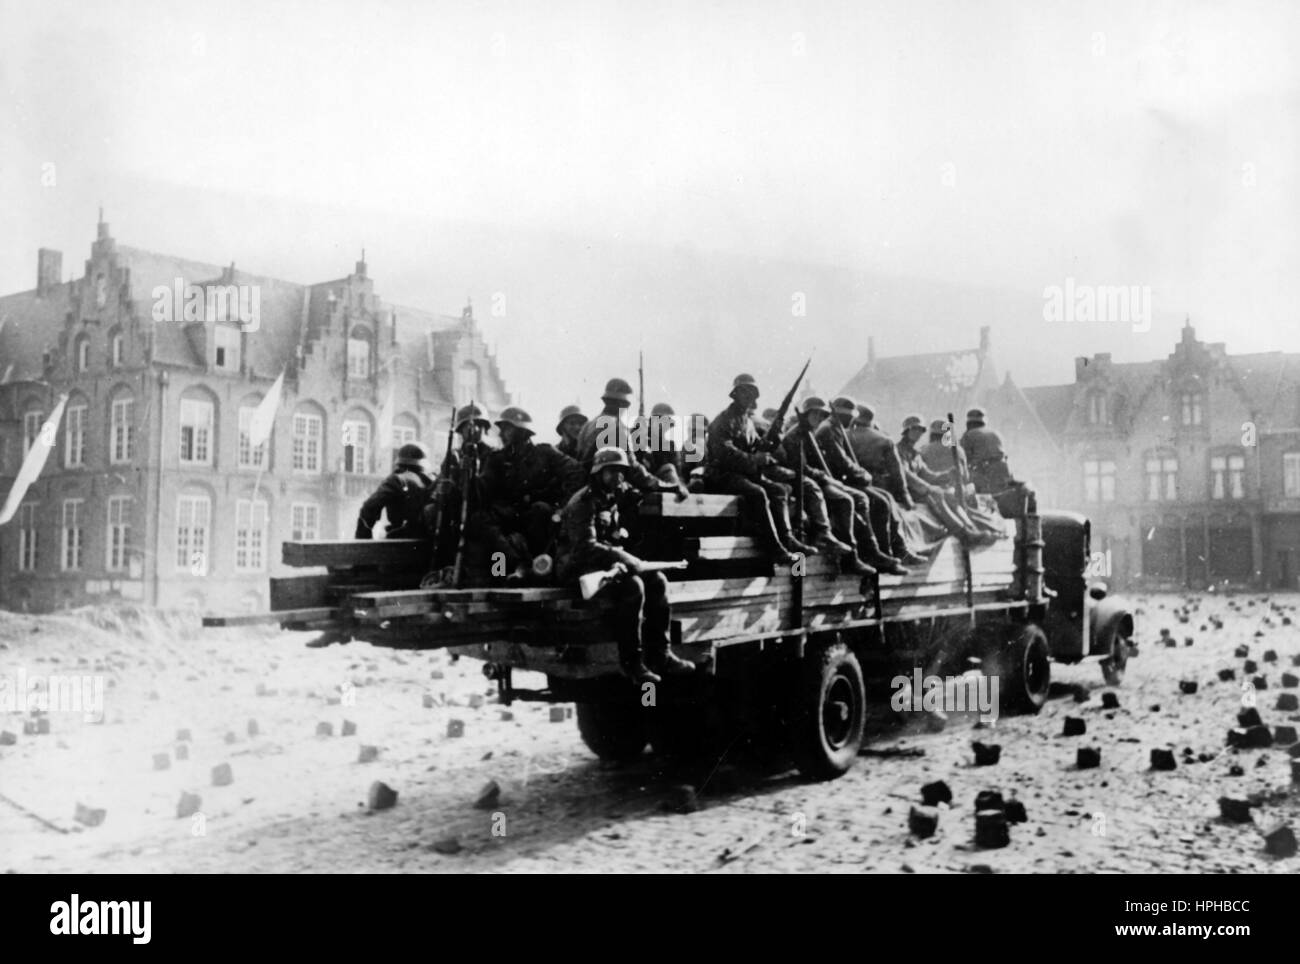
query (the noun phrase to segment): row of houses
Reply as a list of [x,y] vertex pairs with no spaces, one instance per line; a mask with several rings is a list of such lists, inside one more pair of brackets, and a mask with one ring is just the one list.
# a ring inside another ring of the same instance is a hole
[[[37,610],[110,599],[206,609],[266,607],[267,575],[284,575],[277,546],[288,538],[350,538],[360,503],[390,469],[394,450],[406,441],[445,438],[454,404],[476,398],[494,411],[510,403],[509,392],[468,307],[453,317],[387,303],[377,296],[363,256],[345,278],[304,285],[117,245],[102,219],[81,277],[64,282],[60,252],[40,250],[35,289],[0,298],[0,492],[6,492],[60,395],[67,405],[45,468],[24,499],[14,520],[0,528],[0,606]],[[283,393],[268,442],[250,445],[251,414],[283,372]],[[189,290],[207,293],[190,305],[168,293]]]
[[843,392],[876,403],[878,411],[923,413],[932,418],[981,406],[1010,445],[1012,471],[1034,484],[1041,506],[1081,511],[1092,519],[1097,567],[1119,585],[1199,589],[1221,584],[1296,588],[1300,579],[1300,355],[1282,352],[1230,355],[1222,343],[1202,343],[1189,321],[1167,358],[1120,364],[1104,353],[1077,359],[1072,384],[1022,388],[997,368],[988,328],[982,329],[978,347],[967,350],[885,358],[871,357]]

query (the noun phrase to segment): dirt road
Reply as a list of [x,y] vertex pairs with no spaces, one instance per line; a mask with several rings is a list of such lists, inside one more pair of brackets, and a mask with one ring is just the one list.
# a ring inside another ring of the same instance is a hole
[[[502,708],[476,662],[429,653],[382,650],[360,643],[309,650],[305,634],[254,635],[170,628],[158,622],[117,626],[105,614],[34,617],[0,614],[0,676],[92,675],[104,678],[104,722],[87,721],[84,713],[51,712],[49,734],[23,734],[24,715],[0,713],[0,729],[16,735],[0,752],[0,868],[22,872],[749,871],[862,872],[1296,872],[1300,861],[1266,855],[1260,827],[1280,819],[1300,828],[1300,793],[1293,792],[1287,747],[1229,751],[1224,739],[1243,704],[1244,680],[1266,724],[1295,725],[1300,713],[1275,709],[1286,672],[1300,675],[1300,628],[1282,622],[1296,616],[1300,596],[1139,598],[1139,656],[1131,662],[1114,710],[1102,708],[1102,679],[1095,662],[1054,667],[1055,695],[1039,716],[1008,718],[976,732],[971,721],[952,720],[941,734],[914,727],[878,732],[855,769],[837,782],[810,785],[782,764],[727,756],[700,784],[695,812],[677,812],[684,793],[656,759],[621,767],[599,763],[579,741],[570,709],[520,703]],[[974,847],[974,797],[992,787],[1025,803],[1028,821],[1012,826],[1010,846],[991,850]],[[933,837],[920,841],[908,831],[908,812],[923,783],[943,779],[954,793]],[[1223,795],[1256,800],[1253,824],[1225,823],[1217,801]],[[380,780],[399,792],[395,808],[372,812],[366,805],[368,787]],[[971,739],[1001,744],[1001,761],[991,768],[972,765]],[[1101,767],[1081,771],[1074,765],[1080,745],[1101,749]],[[1173,749],[1176,770],[1152,771],[1150,752]],[[106,811],[97,827],[74,821],[77,804]],[[177,805],[185,791],[200,796],[198,813],[178,818]],[[474,802],[490,780],[500,787],[499,799],[477,810]],[[1061,736],[1066,715],[1085,720],[1084,736]],[[230,785],[213,787],[212,769],[229,763]],[[1240,644],[1259,667],[1246,676]],[[363,745],[377,748],[377,759],[359,763]],[[1248,679],[1263,674],[1268,689],[1256,691]],[[1180,692],[1184,679],[1199,684],[1194,695]],[[1177,645],[1160,645],[1162,627]]]

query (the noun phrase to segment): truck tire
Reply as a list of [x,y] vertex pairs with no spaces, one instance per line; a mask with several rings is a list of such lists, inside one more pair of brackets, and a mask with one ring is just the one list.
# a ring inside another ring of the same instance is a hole
[[997,663],[1000,691],[1000,701],[1003,712],[1036,714],[1046,702],[1050,690],[1051,674],[1050,652],[1046,635],[1037,625],[1027,624],[1018,629],[1003,647]]
[[1129,640],[1116,631],[1113,638],[1109,654],[1100,661],[1104,682],[1109,686],[1120,686],[1124,678],[1126,665],[1130,654]]
[[843,775],[856,761],[864,733],[866,697],[863,673],[858,659],[846,645],[838,643],[807,654],[801,665],[791,715],[791,748],[797,767],[804,776],[813,780],[831,780]]
[[637,702],[630,699],[626,701],[611,701],[576,704],[576,718],[580,736],[587,747],[602,761],[628,762],[640,756],[647,743],[646,725]]

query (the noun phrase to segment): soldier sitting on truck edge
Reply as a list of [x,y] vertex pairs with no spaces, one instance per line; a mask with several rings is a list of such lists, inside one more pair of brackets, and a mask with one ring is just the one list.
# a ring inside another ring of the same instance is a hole
[[671,652],[669,636],[671,613],[667,596],[668,582],[661,572],[638,572],[643,561],[621,547],[627,534],[621,525],[619,506],[621,490],[626,489],[625,475],[632,466],[625,451],[606,446],[595,453],[588,483],[572,496],[561,513],[557,575],[562,582],[576,582],[581,575],[621,565],[626,571],[602,591],[617,603],[618,650],[621,668],[635,683],[660,682],[659,672],[675,675],[692,673],[696,666]]
[[513,578],[527,578],[530,574],[529,566],[534,558],[549,551],[554,534],[553,515],[583,483],[583,472],[580,464],[549,445],[533,443],[532,417],[522,408],[513,406],[504,410],[496,422],[503,447],[486,455],[482,469],[484,506],[475,516],[476,524],[471,536],[486,543],[489,553],[503,553],[508,575]]
[[382,513],[386,513],[388,524],[386,538],[428,538],[423,510],[433,494],[434,482],[424,470],[425,450],[417,443],[406,443],[399,449],[394,470],[365,501],[360,509],[354,539],[373,539],[373,527]]
[[730,395],[733,402],[718,415],[708,427],[705,483],[710,491],[741,496],[748,519],[759,526],[761,538],[776,562],[785,565],[794,563],[798,554],[813,555],[817,550],[797,540],[792,534],[788,507],[791,491],[789,486],[765,477],[764,470],[776,459],[771,453],[757,450],[759,439],[751,414],[760,392],[752,375],[742,373],[734,379]]
[[1014,479],[1010,472],[1002,438],[997,432],[987,427],[985,412],[979,408],[972,408],[967,413],[966,422],[967,430],[959,441],[969,463],[971,479],[977,493],[992,495],[1001,514],[1007,518],[1016,518],[1022,515],[1032,490],[1027,483]]

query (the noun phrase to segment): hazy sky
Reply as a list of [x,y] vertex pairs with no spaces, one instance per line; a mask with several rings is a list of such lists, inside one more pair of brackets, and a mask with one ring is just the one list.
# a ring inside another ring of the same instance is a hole
[[[37,246],[62,248],[66,268],[78,269],[93,236],[94,205],[103,200],[121,242],[310,281],[345,274],[363,242],[397,274],[419,266],[409,226],[463,220],[509,229],[728,252],[1035,293],[1072,275],[1081,283],[1150,285],[1156,312],[1192,316],[1201,335],[1239,350],[1300,349],[1300,247],[1295,226],[1300,207],[1300,3],[1181,2],[575,3],[4,2],[0,0],[0,291],[32,288]],[[258,217],[208,236],[212,198],[247,198],[269,210],[337,209],[340,236],[306,238],[291,217]],[[438,278],[438,289],[403,297],[454,312],[475,279]],[[1157,357],[1172,347],[1106,331],[1095,342],[1123,357]],[[1036,349],[1053,364],[1020,380],[1066,377],[1071,349],[1046,340]],[[373,251],[388,222],[408,225],[404,250]],[[501,350],[512,383],[527,385],[520,349]],[[572,339],[610,318],[572,318]],[[760,367],[737,354],[720,367]],[[150,196],[189,199],[162,210]],[[960,317],[924,321],[973,327]],[[858,329],[871,319],[834,319]]]

